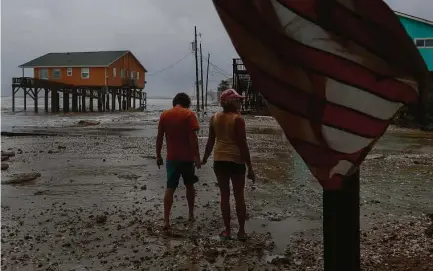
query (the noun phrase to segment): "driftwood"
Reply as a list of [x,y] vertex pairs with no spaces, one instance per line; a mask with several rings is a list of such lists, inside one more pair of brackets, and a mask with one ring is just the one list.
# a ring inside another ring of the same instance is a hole
[[16,174],[12,175],[9,179],[2,182],[2,184],[20,184],[26,182],[32,181],[40,177],[42,175],[39,173],[25,173],[21,174]]

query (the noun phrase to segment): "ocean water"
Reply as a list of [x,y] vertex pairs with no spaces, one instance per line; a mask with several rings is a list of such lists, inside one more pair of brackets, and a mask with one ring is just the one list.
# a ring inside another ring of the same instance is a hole
[[[38,113],[34,113],[34,103],[31,98],[27,98],[27,111],[24,111],[24,99],[21,97],[16,97],[15,102],[15,112],[12,112],[12,97],[1,97],[1,131],[6,132],[15,132],[21,129],[26,128],[62,127],[74,125],[79,120],[85,119],[88,120],[96,120],[102,122],[108,122],[129,113],[126,112],[106,112],[102,113],[98,112],[94,112],[62,113],[63,105],[60,101],[60,113],[45,113],[44,108],[44,97],[38,99]],[[147,99],[147,112],[149,116],[155,118],[160,111],[170,108],[172,105],[172,99]],[[94,109],[97,109],[97,104],[95,99],[94,102]],[[86,108],[89,109],[89,100],[87,100]],[[49,99],[49,105],[52,103]]]

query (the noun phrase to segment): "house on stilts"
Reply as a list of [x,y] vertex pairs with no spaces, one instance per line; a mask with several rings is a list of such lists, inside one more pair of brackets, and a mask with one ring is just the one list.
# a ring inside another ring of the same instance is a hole
[[[12,108],[15,112],[15,96],[22,89],[24,93],[24,110],[27,110],[27,96],[34,100],[34,111],[38,113],[38,99],[41,91],[43,91],[45,112],[59,112],[62,108],[63,112],[76,112],[95,111],[96,107],[99,112],[121,110],[129,110],[138,106],[145,109],[147,99],[144,90],[146,82],[146,69],[130,51],[97,51],[93,52],[81,52],[49,53],[19,66],[23,71],[23,77],[12,78],[13,100]],[[27,67],[33,69],[34,78],[24,77],[24,71]]]

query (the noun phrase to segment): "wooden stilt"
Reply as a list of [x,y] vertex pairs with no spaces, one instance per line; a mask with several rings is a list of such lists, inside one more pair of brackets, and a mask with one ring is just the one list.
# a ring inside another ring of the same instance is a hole
[[11,89],[13,90],[12,93],[12,112],[15,112],[15,98],[16,88],[14,87]]
[[360,199],[359,190],[359,170],[354,174],[344,179],[342,190],[332,191],[323,191],[323,225],[324,247],[324,255],[325,271],[342,270],[360,271],[360,208],[359,203]]
[[126,96],[126,90],[124,89],[121,91],[123,92],[122,97],[122,111],[126,111],[127,107]]
[[148,93],[144,92],[144,107],[146,111],[147,109],[147,94]]
[[60,112],[60,96],[58,91],[56,94],[56,100],[55,98],[56,102],[56,112]]
[[72,112],[78,112],[78,96],[77,89],[74,88],[72,91]]
[[106,93],[103,95],[106,97],[106,101],[105,103],[106,107],[106,111],[110,111],[110,98],[109,91],[110,90],[106,89]]
[[136,106],[136,101],[137,95],[137,91],[135,88],[133,91],[133,107],[135,110]]
[[51,91],[51,112],[53,113],[57,112],[57,107],[56,103],[57,99],[57,89],[53,88]]
[[69,112],[69,93],[66,91],[64,91],[63,94],[63,112],[65,113]]
[[116,89],[111,89],[112,94],[111,103],[112,103],[111,107],[111,111],[113,112],[115,111],[116,99]]
[[34,109],[35,113],[38,113],[38,94],[39,90],[40,89],[36,88],[34,90]]
[[82,97],[81,95],[82,101],[82,112],[86,112],[86,92],[87,90],[85,89],[80,90],[82,91]]
[[119,105],[119,111],[122,111],[122,91],[123,90],[119,89],[117,91],[117,101]]
[[48,112],[49,104],[48,106],[49,101],[48,97],[49,93],[49,89],[45,88],[44,87],[45,93],[44,100],[45,112],[48,113]]
[[103,106],[102,95],[101,91],[102,93],[102,89],[98,89],[100,90],[97,90],[98,94],[98,111],[101,112],[103,111]]
[[27,109],[27,88],[26,87],[22,88],[24,89],[24,111],[28,110]]
[[93,89],[89,89],[89,93],[90,97],[89,102],[89,111],[91,112],[95,111],[93,109],[93,97],[94,93]]

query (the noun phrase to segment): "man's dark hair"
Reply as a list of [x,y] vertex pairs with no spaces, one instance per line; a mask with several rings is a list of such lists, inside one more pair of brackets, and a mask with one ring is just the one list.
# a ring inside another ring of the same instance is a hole
[[189,96],[185,93],[178,93],[173,99],[173,107],[179,105],[185,108],[190,108],[191,104],[191,100]]

